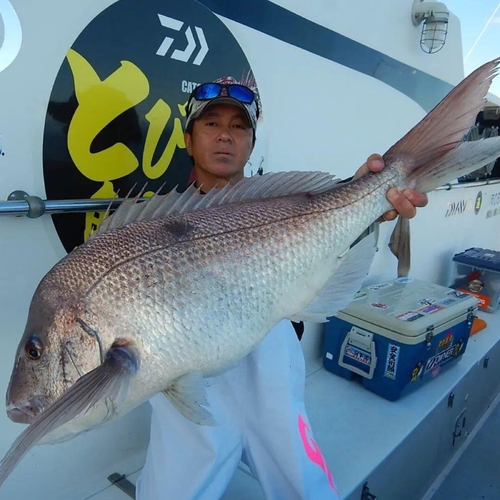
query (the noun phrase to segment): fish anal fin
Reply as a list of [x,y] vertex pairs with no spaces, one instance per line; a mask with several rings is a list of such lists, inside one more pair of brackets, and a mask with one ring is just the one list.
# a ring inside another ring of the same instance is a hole
[[189,420],[195,424],[207,426],[217,426],[218,424],[209,411],[205,408],[208,404],[206,394],[205,383],[202,376],[193,373],[189,373],[179,378],[169,387],[162,392],[180,413]]
[[289,319],[293,321],[302,321],[325,322],[338,311],[346,307],[352,300],[354,296],[361,286],[368,273],[377,249],[378,231],[378,224],[376,224],[374,230],[351,248],[348,251],[342,258],[342,263],[329,281],[314,300],[302,310]]

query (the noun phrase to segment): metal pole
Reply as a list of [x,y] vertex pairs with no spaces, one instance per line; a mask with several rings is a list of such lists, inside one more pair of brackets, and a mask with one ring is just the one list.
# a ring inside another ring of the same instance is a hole
[[[44,214],[81,213],[97,211],[106,211],[109,206],[111,210],[116,210],[125,198],[103,199],[57,200],[42,200],[37,197],[29,197],[24,200],[8,201],[0,202],[0,216],[27,216],[31,218],[37,218]],[[148,198],[140,198],[139,201],[144,201]]]
[[94,200],[90,199],[86,200],[45,200],[45,209],[46,213],[54,214],[65,213],[76,213],[98,211],[105,211],[111,205],[111,209],[116,210],[125,199],[121,198],[119,199],[114,199]]
[[483,186],[490,185],[500,184],[500,179],[495,179],[493,180],[478,181],[463,183],[449,184],[448,183],[435,189],[439,191],[442,190],[448,190],[460,188],[474,188]]
[[27,215],[29,210],[29,204],[25,201],[6,201],[4,202],[0,202],[0,215]]

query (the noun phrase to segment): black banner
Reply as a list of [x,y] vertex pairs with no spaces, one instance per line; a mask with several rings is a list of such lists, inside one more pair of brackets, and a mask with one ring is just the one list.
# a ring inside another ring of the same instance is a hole
[[[52,91],[44,130],[43,159],[44,177],[48,199],[109,198],[138,192],[145,186],[146,195],[151,195],[164,183],[163,193],[178,185],[181,190],[186,187],[192,163],[185,151],[183,132],[186,102],[192,89],[198,84],[224,76],[232,76],[239,80],[252,78],[250,66],[240,46],[227,28],[212,12],[193,0],[121,0],[97,15],[77,38],[62,64]],[[102,213],[54,215],[53,220],[64,247],[69,251],[80,245],[101,222]]]

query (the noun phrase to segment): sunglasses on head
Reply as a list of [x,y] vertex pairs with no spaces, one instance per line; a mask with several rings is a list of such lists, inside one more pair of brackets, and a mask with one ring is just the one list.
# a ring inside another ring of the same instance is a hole
[[[239,84],[225,84],[209,82],[211,83],[200,84],[193,92],[193,97],[198,100],[208,100],[225,95],[233,98],[245,104],[251,104],[255,99],[255,93],[249,88]],[[227,90],[225,94],[223,94],[223,90]]]
[[[239,84],[223,84],[210,82],[212,83],[205,83],[200,85],[192,92],[191,97],[199,101],[210,100],[222,96],[227,96],[235,99],[244,104],[252,104],[255,99],[255,95],[253,91],[247,87]],[[222,93],[224,89],[226,93]]]

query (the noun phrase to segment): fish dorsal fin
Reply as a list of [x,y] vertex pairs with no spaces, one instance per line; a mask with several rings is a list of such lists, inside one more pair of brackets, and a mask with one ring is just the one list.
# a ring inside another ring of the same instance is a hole
[[203,194],[192,185],[181,194],[175,189],[165,195],[157,194],[147,201],[138,203],[133,199],[126,199],[112,216],[105,219],[101,224],[96,234],[99,234],[116,229],[135,221],[151,220],[228,204],[267,198],[273,198],[302,193],[318,194],[327,191],[340,181],[330,174],[322,172],[281,172],[266,174],[243,179],[235,185],[229,184],[222,188],[214,188],[208,194]]
[[209,404],[206,395],[205,382],[201,375],[193,373],[189,373],[176,380],[170,387],[162,392],[184,417],[193,422],[199,425],[210,426],[218,426],[218,424],[206,408]]
[[346,307],[353,299],[356,293],[360,288],[369,271],[373,259],[377,250],[378,230],[378,224],[376,224],[374,231],[369,234],[353,247],[341,258],[342,262],[340,266],[325,286],[311,303],[299,312],[289,319],[293,321],[308,321],[320,323],[325,322],[338,311]]

